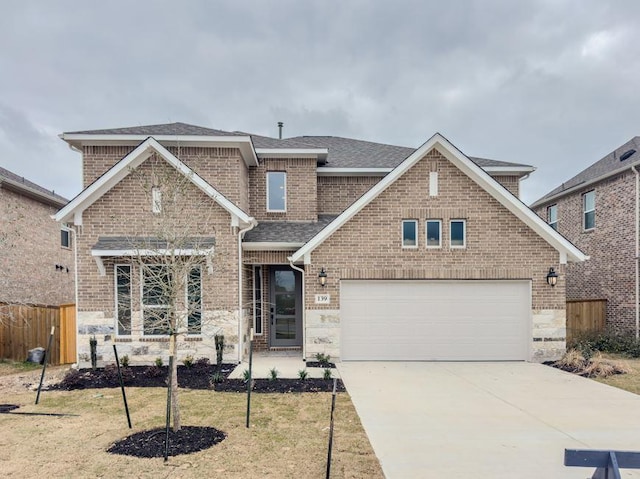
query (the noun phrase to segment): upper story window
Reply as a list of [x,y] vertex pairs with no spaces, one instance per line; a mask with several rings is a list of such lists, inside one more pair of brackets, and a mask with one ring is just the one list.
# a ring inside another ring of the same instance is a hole
[[61,246],[64,248],[71,248],[71,233],[69,229],[64,228],[62,229],[61,230]]
[[286,212],[286,172],[267,172],[267,212]]
[[426,220],[426,248],[441,248],[441,220]]
[[583,224],[584,230],[590,230],[595,228],[595,190],[593,190],[588,192],[583,195]]
[[558,208],[557,204],[556,204],[549,206],[547,209],[547,221],[550,226],[557,231],[558,227]]
[[466,248],[466,221],[460,219],[450,220],[450,248]]
[[418,232],[417,225],[418,223],[417,220],[402,220],[402,248],[417,248],[418,243],[417,230]]

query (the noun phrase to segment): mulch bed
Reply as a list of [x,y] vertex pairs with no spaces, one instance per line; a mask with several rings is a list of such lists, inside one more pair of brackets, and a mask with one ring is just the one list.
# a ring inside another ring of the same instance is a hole
[[[227,434],[212,427],[184,426],[177,432],[169,430],[169,444],[168,455],[173,456],[184,454],[188,454],[209,448],[221,442],[226,438]],[[166,433],[165,428],[157,428],[136,433],[114,443],[106,451],[110,453],[145,458],[153,458],[164,457]]]
[[306,367],[327,368],[336,368],[336,367],[335,363],[330,362],[326,363],[326,362],[322,363],[315,361],[306,361]]
[[[200,365],[196,364],[191,367],[178,366],[178,386],[182,388],[204,390],[214,390],[220,392],[247,392],[246,383],[240,379],[228,379],[229,374],[234,370],[236,364],[222,364],[220,370],[214,365]],[[90,369],[70,370],[60,383],[49,386],[49,390],[68,390],[110,388],[120,387],[116,365],[110,365],[104,368]],[[328,392],[333,392],[333,379],[279,379],[274,380],[264,379],[254,379],[252,391],[258,393]],[[129,366],[121,369],[125,387],[166,387],[166,381],[168,373],[168,367],[148,366]],[[338,379],[336,388],[337,392],[344,392],[345,388],[342,380]],[[217,371],[220,382],[213,383],[212,377]]]

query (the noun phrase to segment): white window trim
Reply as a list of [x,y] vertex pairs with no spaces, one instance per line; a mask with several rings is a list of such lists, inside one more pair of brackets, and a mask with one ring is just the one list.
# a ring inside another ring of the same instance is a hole
[[185,308],[187,313],[186,320],[187,324],[186,325],[187,331],[186,336],[191,337],[202,337],[202,328],[204,319],[203,284],[203,269],[201,264],[198,264],[191,267],[193,269],[198,268],[200,273],[200,322],[201,320],[200,329],[200,333],[190,333],[189,330],[188,320],[189,312],[189,294],[188,296],[189,279],[190,271],[185,279]]
[[[550,226],[557,230],[558,220],[558,203],[550,205],[547,208],[547,221]],[[555,207],[556,214],[556,218],[554,222],[552,222],[550,216],[551,208],[552,208]]]
[[162,212],[162,193],[159,187],[152,187],[152,211],[154,214],[158,214]]
[[[276,213],[286,213],[287,209],[287,171],[267,171],[266,174],[266,211]],[[280,210],[278,209],[271,209],[269,200],[270,196],[269,181],[269,174],[284,174],[284,208]]]
[[66,250],[71,250],[73,247],[73,242],[72,244],[73,238],[72,229],[67,226],[63,226],[59,229],[62,231],[66,231],[68,234],[68,241],[69,245],[67,246],[62,245],[62,241],[60,237],[60,247]]
[[[403,249],[418,249],[419,238],[418,225],[418,220],[405,219],[407,220],[402,220],[401,225],[401,241]],[[410,222],[414,223],[415,227],[415,245],[404,245],[404,224]]]
[[[166,338],[171,335],[165,334],[147,334],[145,331],[144,317],[144,313],[146,309],[169,309],[169,305],[144,305],[144,271],[145,267],[143,266],[139,268],[140,270],[140,321],[142,322],[141,326],[142,336],[146,338]],[[157,266],[168,266],[158,262]]]
[[[583,231],[591,231],[595,229],[596,225],[595,219],[596,203],[595,189],[586,192],[582,194],[582,219]],[[586,209],[586,195],[593,192],[593,201],[594,205],[593,209],[589,210]],[[586,215],[591,212],[595,213],[594,214],[594,226],[590,228],[586,228]]]
[[[264,310],[264,291],[262,279],[263,277],[263,270],[261,265],[254,265],[253,272],[253,289],[252,293],[253,305],[253,327],[255,336],[262,336],[264,333],[264,329],[262,326],[263,315],[259,318],[256,317],[256,272],[259,268],[260,272],[260,279],[261,300],[261,314]],[[261,326],[261,330],[258,334],[256,326],[259,321]]]
[[[427,249],[441,249],[442,247],[442,220],[436,219],[427,219],[425,222],[425,244]],[[428,244],[428,227],[427,225],[431,222],[435,222],[439,224],[439,242],[437,246],[431,245]]]
[[[466,247],[467,232],[466,231],[466,219],[451,219],[449,222],[449,247],[452,249],[465,249]],[[463,226],[463,245],[452,245],[452,229],[451,227],[453,222],[462,222]]]
[[[115,333],[116,337],[123,337],[130,338],[133,334],[133,304],[132,271],[132,264],[114,264],[114,301]],[[129,334],[119,334],[119,319],[118,314],[119,310],[118,305],[118,286],[117,269],[120,267],[129,267],[130,295],[130,299],[129,297],[131,316],[130,321],[131,321]]]
[[430,172],[429,175],[429,196],[433,197],[438,196],[438,172]]

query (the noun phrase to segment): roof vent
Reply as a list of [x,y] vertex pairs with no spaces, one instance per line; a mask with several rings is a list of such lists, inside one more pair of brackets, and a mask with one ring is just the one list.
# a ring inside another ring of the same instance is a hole
[[626,160],[636,153],[636,150],[634,149],[630,149],[622,154],[620,157],[620,161],[624,161]]
[[284,125],[281,121],[277,123],[279,131],[279,139],[282,139],[282,130]]

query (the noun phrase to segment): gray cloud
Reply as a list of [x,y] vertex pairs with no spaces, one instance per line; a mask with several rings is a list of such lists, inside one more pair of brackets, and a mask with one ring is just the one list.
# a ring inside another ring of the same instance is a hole
[[344,2],[176,1],[47,2],[33,1],[4,4],[0,25],[0,92],[0,164],[71,197],[80,190],[80,158],[55,136],[62,131],[181,121],[217,128],[277,135],[276,121],[284,121],[286,135],[321,134],[341,135],[416,147],[438,130],[467,154],[532,164],[539,169],[523,183],[524,201],[532,201],[639,132],[636,116],[640,106],[636,79],[640,77],[640,39],[635,20],[640,16],[640,2],[629,0],[544,0],[534,1],[482,0],[370,2],[364,0]]

